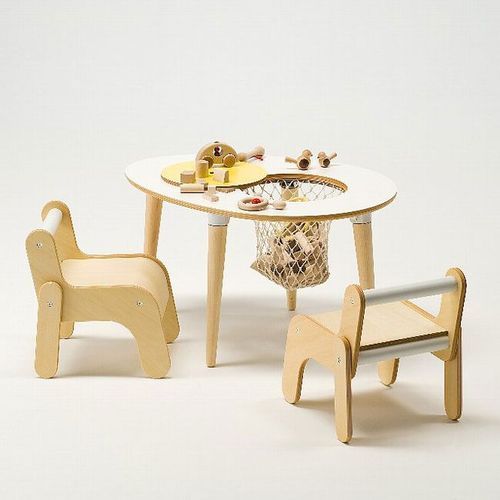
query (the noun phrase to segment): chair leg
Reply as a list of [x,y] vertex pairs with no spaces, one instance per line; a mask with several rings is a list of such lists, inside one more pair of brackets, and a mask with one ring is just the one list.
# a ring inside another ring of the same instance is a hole
[[168,343],[175,341],[179,334],[180,330],[179,322],[174,299],[171,288],[169,287],[170,296],[163,315],[162,324],[163,332],[165,341]]
[[163,378],[169,371],[171,364],[168,347],[166,343],[161,322],[152,320],[148,321],[143,317],[139,327],[136,323],[135,328],[129,328],[134,336],[138,346],[142,367],[147,376],[153,378]]
[[378,373],[380,381],[385,385],[389,386],[395,383],[397,377],[399,364],[399,358],[381,361],[377,364],[378,368]]
[[445,408],[447,416],[452,420],[457,420],[460,418],[462,411],[462,364],[461,339],[459,336],[456,357],[444,363]]
[[37,374],[43,378],[52,378],[56,373],[58,368],[59,350],[59,340],[61,319],[62,299],[62,290],[58,283],[52,282],[48,282],[43,284],[40,288],[38,296],[38,318],[35,357],[35,369]]
[[285,357],[282,382],[282,391],[287,402],[293,404],[299,401],[301,394],[302,385],[304,370],[307,363],[308,359],[291,358],[293,357],[285,353]]
[[60,329],[59,334],[60,338],[65,339],[67,339],[71,337],[73,333],[74,329],[74,322],[67,321],[63,321],[60,325]]
[[335,360],[334,365],[335,387],[335,421],[337,437],[340,441],[345,443],[349,442],[352,436],[352,416],[351,393],[351,355],[349,342],[344,337],[335,337]]

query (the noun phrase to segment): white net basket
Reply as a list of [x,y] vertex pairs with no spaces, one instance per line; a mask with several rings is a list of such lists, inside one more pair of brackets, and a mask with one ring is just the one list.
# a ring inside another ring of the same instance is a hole
[[[290,222],[256,221],[257,256],[251,267],[272,281],[288,290],[314,286],[325,282],[329,277],[328,254],[328,238],[330,227],[330,221],[306,221]],[[272,202],[285,199],[288,203],[306,203],[338,196],[344,192],[343,188],[327,178],[316,176],[301,177],[293,176],[268,177],[264,182],[242,190],[250,196],[261,196]]]

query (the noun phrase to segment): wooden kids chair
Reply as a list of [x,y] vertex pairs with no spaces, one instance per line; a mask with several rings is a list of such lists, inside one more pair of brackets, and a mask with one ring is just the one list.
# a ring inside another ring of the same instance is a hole
[[165,267],[159,260],[143,254],[97,256],[84,254],[77,245],[69,208],[61,201],[51,201],[45,205],[42,211],[43,228],[35,230],[28,235],[26,242],[27,253],[38,300],[38,318],[35,360],[35,370],[40,377],[51,378],[57,373],[59,352],[59,339],[71,337],[74,321],[116,321],[128,328],[134,336],[138,346],[142,366],[148,377],[159,378],[165,376],[171,366],[167,343],[175,340],[179,332],[179,325],[169,276]]
[[[466,278],[460,269],[453,268],[448,270],[445,278],[405,286],[365,290],[357,285],[350,285],[345,292],[342,310],[311,316],[296,315],[291,321],[288,329],[283,376],[283,390],[285,398],[289,403],[296,403],[300,398],[304,368],[308,360],[312,359],[333,370],[335,381],[335,417],[337,437],[341,442],[349,442],[352,436],[351,393],[351,380],[355,375],[358,364],[368,364],[429,351],[444,362],[444,398],[446,414],[451,420],[458,420],[461,415],[462,403],[461,346],[461,321],[466,289]],[[428,296],[442,294],[439,314],[435,317],[407,299]]]

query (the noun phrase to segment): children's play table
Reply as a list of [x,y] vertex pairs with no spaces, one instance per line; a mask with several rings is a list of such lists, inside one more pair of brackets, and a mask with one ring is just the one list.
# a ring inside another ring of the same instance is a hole
[[[168,183],[161,176],[163,169],[170,165],[194,160],[194,154],[151,158],[136,162],[127,167],[126,176],[132,185],[146,194],[145,237],[144,252],[149,255],[156,256],[163,201],[208,214],[208,272],[206,341],[207,345],[206,361],[208,366],[215,366],[224,267],[227,227],[232,217],[256,221],[325,221],[349,218],[353,225],[358,270],[360,285],[366,289],[374,287],[374,279],[371,213],[384,207],[393,201],[396,195],[396,186],[390,179],[374,171],[350,165],[336,164],[327,168],[313,167],[305,171],[298,170],[296,166],[284,161],[284,157],[266,156],[262,162],[255,162],[266,170],[269,176],[280,177],[308,178],[336,186],[340,192],[339,196],[303,203],[288,203],[284,210],[245,211],[238,208],[238,201],[247,194],[239,189],[219,193],[219,202],[208,201],[201,193],[181,193],[178,186]],[[379,363],[379,372],[383,371],[385,380],[397,369],[397,359]],[[295,291],[288,291],[289,309],[295,309]]]

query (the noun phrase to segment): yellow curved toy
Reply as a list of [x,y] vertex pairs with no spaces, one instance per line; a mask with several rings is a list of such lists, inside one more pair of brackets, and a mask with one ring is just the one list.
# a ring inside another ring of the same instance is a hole
[[[198,179],[200,181],[206,182],[210,185],[214,185],[218,187],[242,187],[258,183],[267,177],[267,171],[262,167],[254,163],[246,162],[237,162],[233,167],[227,168],[220,165],[215,165],[209,169],[209,177]],[[161,174],[162,178],[168,183],[176,185],[180,185],[180,173],[186,170],[195,170],[195,161],[189,161],[170,165],[164,168]],[[213,174],[214,168],[226,168],[229,173],[229,182],[218,182],[213,179]]]

